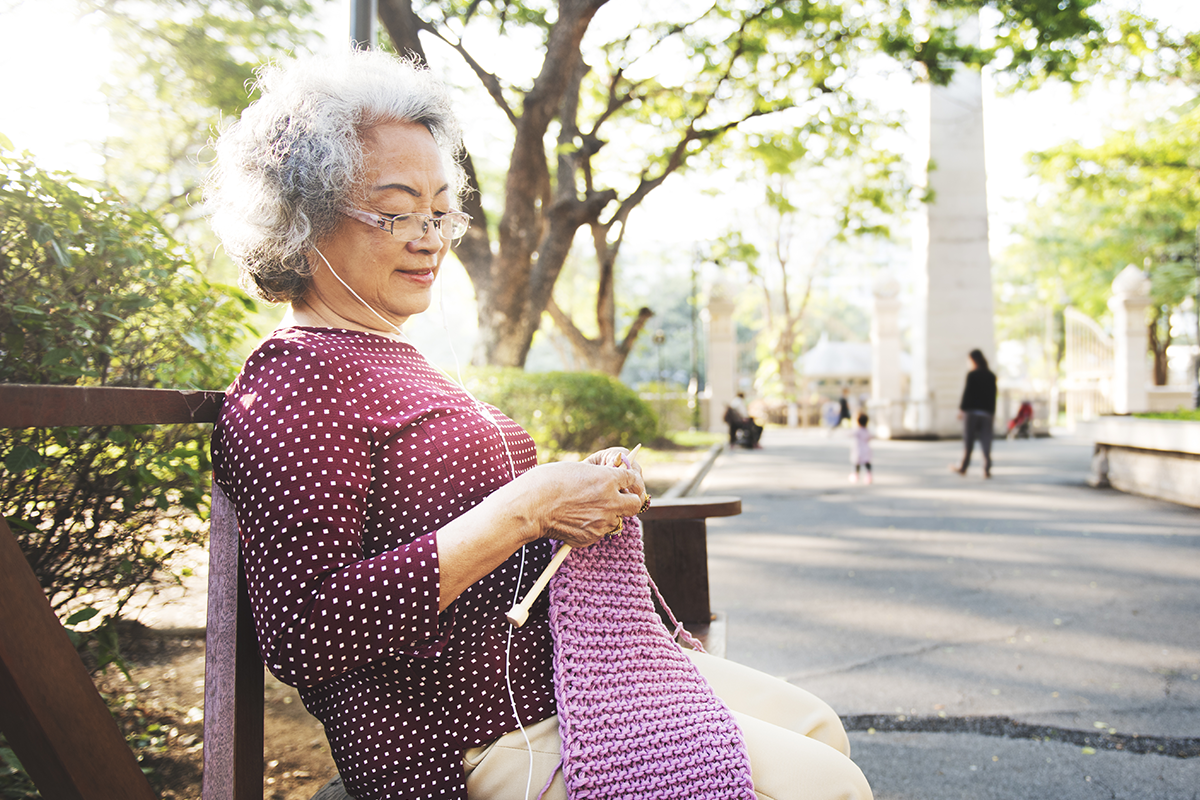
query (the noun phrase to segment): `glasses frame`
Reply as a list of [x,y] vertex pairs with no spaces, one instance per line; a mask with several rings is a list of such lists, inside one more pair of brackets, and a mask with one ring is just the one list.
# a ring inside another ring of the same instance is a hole
[[[394,227],[397,220],[416,217],[423,222],[421,236],[406,241],[418,241],[427,235],[431,224],[441,237],[452,242],[460,240],[470,227],[471,217],[465,212],[456,210],[448,212],[440,216],[435,216],[418,212],[413,212],[390,215],[381,215],[355,208],[342,208],[341,213],[351,218],[387,232],[395,237]],[[461,218],[465,226],[462,233],[456,237],[449,237],[445,235],[443,224]]]

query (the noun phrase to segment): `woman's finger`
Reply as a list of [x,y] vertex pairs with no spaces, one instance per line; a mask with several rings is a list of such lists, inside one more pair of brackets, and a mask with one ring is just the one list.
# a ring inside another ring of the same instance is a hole
[[639,470],[619,468],[617,481],[619,489],[622,493],[633,493],[639,496],[644,493],[644,481]]
[[586,463],[602,466],[618,466],[621,462],[621,454],[629,452],[625,448],[617,447],[610,447],[596,452],[592,454],[585,459]]

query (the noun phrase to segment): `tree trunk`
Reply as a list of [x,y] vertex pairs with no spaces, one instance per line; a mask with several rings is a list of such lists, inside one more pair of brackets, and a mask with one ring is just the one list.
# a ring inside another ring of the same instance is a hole
[[1167,355],[1167,351],[1172,339],[1169,328],[1169,319],[1164,326],[1164,315],[1159,307],[1148,327],[1149,331],[1149,340],[1153,355],[1153,380],[1155,386],[1163,386],[1167,384],[1169,367]]
[[[521,100],[519,112],[511,107],[499,79],[476,62],[452,33],[415,15],[412,0],[380,0],[380,18],[399,50],[422,54],[418,35],[425,31],[457,50],[514,127],[514,142],[506,178],[503,212],[492,243],[477,193],[464,206],[475,222],[455,251],[472,281],[478,303],[479,336],[472,362],[522,367],[579,227],[591,224],[600,268],[597,321],[608,354],[602,357],[608,373],[616,367],[615,356],[627,354],[648,316],[639,315],[620,344],[616,340],[612,273],[629,213],[669,176],[682,167],[697,143],[702,147],[749,119],[796,105],[791,96],[747,109],[742,117],[701,128],[698,123],[730,78],[744,46],[740,38],[763,11],[747,15],[722,66],[717,65],[714,86],[691,101],[690,117],[672,128],[679,140],[661,156],[658,165],[642,170],[638,184],[604,223],[598,220],[607,205],[617,199],[617,191],[593,186],[589,159],[605,144],[596,129],[631,100],[619,68],[611,77],[607,106],[587,133],[578,131],[576,115],[581,80],[587,69],[579,47],[594,15],[608,0],[557,0],[557,16],[547,33],[545,53],[539,74]],[[553,192],[546,134],[556,116],[565,133],[556,146],[558,190]],[[606,240],[616,230],[615,241]]]
[[547,306],[547,311],[569,344],[575,356],[590,371],[600,372],[618,378],[638,336],[655,312],[646,307],[641,308],[622,341],[618,343],[615,338],[599,336],[594,339],[586,337],[578,328],[571,319],[552,299]]
[[[456,251],[475,288],[478,304],[479,339],[473,362],[504,366],[522,366],[578,227],[583,224],[594,201],[551,202],[544,138],[550,123],[555,117],[580,57],[580,43],[594,14],[608,0],[559,0],[558,19],[549,32],[543,65],[531,89],[524,95],[520,115],[504,107],[516,130],[506,181],[503,215],[499,221],[496,246],[493,250],[476,190],[472,195],[475,205],[465,208],[476,221]],[[398,47],[422,54],[416,34],[423,30],[440,34],[413,13],[411,0],[380,0],[380,20]],[[480,74],[482,81],[491,88],[494,76]],[[503,105],[503,100],[495,91],[492,96]]]
[[[464,151],[461,165],[466,173],[467,191],[463,199],[463,208],[472,218],[471,226],[466,235],[454,247],[455,255],[463,265],[478,295],[490,287],[492,279],[493,256],[489,233],[487,216],[483,208],[474,166],[470,154]],[[433,30],[413,12],[411,0],[378,0],[378,16],[398,52],[412,55],[427,64],[427,59],[419,37],[421,31]]]
[[777,342],[776,352],[783,397],[789,404],[797,400],[798,392],[795,364],[793,360],[796,338],[794,324],[789,322]]

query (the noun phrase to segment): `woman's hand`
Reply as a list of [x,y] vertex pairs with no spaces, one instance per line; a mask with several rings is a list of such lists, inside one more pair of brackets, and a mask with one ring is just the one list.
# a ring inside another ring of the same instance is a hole
[[513,484],[526,483],[522,488],[534,507],[530,510],[540,522],[541,536],[559,540],[577,548],[588,546],[619,529],[623,517],[636,515],[644,502],[645,488],[639,469],[612,465],[625,451],[619,447],[595,454],[583,463],[561,462],[541,465],[521,475]]
[[626,451],[622,448],[612,448],[595,454],[583,463],[559,462],[534,467],[501,487],[469,511],[438,531],[440,580],[439,609],[445,610],[465,589],[495,569],[523,545],[541,538],[553,538],[575,547],[587,547],[620,528],[623,517],[638,514],[646,495],[640,469],[614,465]]

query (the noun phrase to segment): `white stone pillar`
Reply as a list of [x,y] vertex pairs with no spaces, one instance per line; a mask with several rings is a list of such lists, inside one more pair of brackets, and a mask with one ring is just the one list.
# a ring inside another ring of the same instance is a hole
[[720,432],[728,430],[722,418],[726,407],[732,400],[737,390],[737,345],[733,313],[735,305],[731,287],[717,282],[710,287],[708,306],[707,385],[709,392],[709,431]]
[[1148,387],[1152,378],[1148,361],[1148,339],[1147,312],[1150,302],[1150,281],[1144,272],[1129,264],[1114,280],[1112,286],[1113,293],[1108,305],[1114,316],[1113,334],[1115,366],[1111,400],[1114,412],[1120,414],[1136,413],[1148,410]]
[[[949,85],[930,89],[930,165],[927,184],[934,200],[927,206],[928,242],[917,290],[920,319],[917,325],[912,382],[913,399],[925,405],[919,423],[923,431],[942,436],[961,435],[957,414],[966,373],[968,352],[978,347],[992,363],[995,353],[991,265],[989,253],[981,72],[968,67],[960,67]],[[978,42],[978,18],[973,16],[964,18],[959,28],[963,42]]]
[[876,434],[882,438],[889,438],[901,428],[902,400],[902,376],[900,364],[901,342],[899,323],[899,282],[891,274],[883,274],[873,285],[874,302],[870,334],[872,349],[871,378],[873,414],[873,421]]

